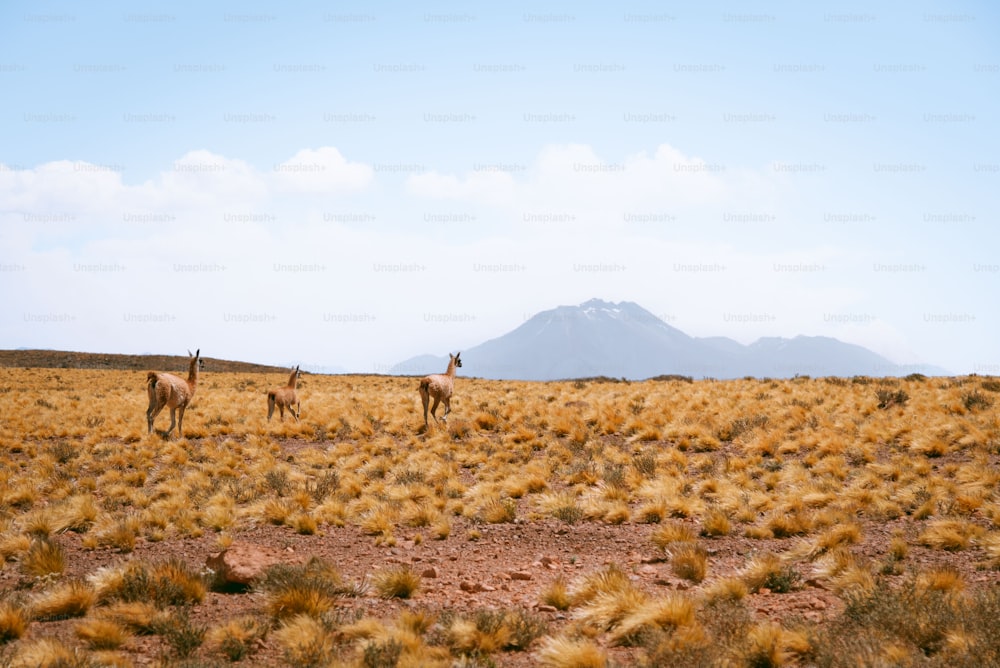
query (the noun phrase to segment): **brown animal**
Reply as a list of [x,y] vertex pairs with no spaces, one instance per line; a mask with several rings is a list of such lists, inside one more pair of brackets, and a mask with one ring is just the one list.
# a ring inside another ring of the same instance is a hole
[[287,408],[292,416],[298,421],[301,410],[300,402],[296,394],[296,390],[298,379],[300,372],[298,365],[293,370],[289,378],[288,384],[284,387],[272,389],[267,393],[268,401],[268,421],[270,421],[276,405],[278,407],[281,421],[283,421],[284,411]]
[[450,411],[450,399],[453,392],[456,369],[461,367],[460,352],[453,355],[449,354],[449,363],[446,373],[429,375],[422,379],[419,386],[419,392],[422,400],[425,426],[428,426],[428,404],[432,397],[434,401],[429,411],[437,423],[436,410],[439,404],[443,401],[445,408],[441,421],[446,421],[446,417]]
[[154,420],[160,411],[165,407],[170,407],[171,424],[163,436],[168,437],[176,424],[178,428],[178,434],[183,437],[182,426],[184,412],[194,396],[198,378],[198,372],[204,365],[199,348],[193,356],[188,350],[190,360],[188,378],[186,381],[178,376],[168,373],[147,372],[147,391],[149,399],[149,405],[146,412],[148,428],[148,433],[152,433]]

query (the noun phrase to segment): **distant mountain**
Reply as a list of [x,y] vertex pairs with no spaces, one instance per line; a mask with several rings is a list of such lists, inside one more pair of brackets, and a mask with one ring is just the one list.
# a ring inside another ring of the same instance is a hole
[[[897,365],[866,348],[827,337],[763,338],[747,346],[726,337],[691,338],[633,302],[612,303],[593,299],[577,306],[562,306],[539,313],[509,333],[461,352],[467,375],[497,379],[548,380],[602,376],[618,378],[641,379],[670,374],[715,378],[817,376],[846,376],[861,375],[896,376],[918,371],[930,375],[947,375],[943,369]],[[415,375],[442,372],[447,364],[447,356],[422,355],[398,364],[390,373]]]

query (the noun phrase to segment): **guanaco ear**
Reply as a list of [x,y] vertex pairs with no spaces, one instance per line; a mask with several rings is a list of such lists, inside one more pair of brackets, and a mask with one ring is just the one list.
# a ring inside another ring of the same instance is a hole
[[196,358],[199,358],[200,356],[200,349],[197,349],[195,355]]
[[193,356],[190,351],[189,349],[187,350],[189,357],[193,357]]

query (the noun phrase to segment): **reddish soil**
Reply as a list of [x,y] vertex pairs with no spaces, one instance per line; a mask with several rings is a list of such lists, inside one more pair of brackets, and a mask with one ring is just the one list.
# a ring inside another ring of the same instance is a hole
[[[652,594],[691,589],[694,585],[673,575],[649,536],[657,524],[608,525],[589,522],[569,524],[553,519],[505,524],[483,524],[456,517],[446,540],[425,539],[416,544],[410,538],[420,531],[412,528],[395,547],[376,546],[374,538],[355,527],[323,527],[320,535],[301,535],[286,527],[263,525],[235,533],[236,541],[282,549],[292,563],[316,555],[336,565],[346,581],[358,582],[392,565],[407,564],[423,575],[421,587],[411,600],[383,599],[371,590],[363,597],[341,599],[344,619],[365,615],[392,621],[404,609],[466,613],[485,608],[526,608],[546,620],[551,635],[573,615],[541,604],[540,595],[560,574],[569,584],[612,563],[624,568],[636,583]],[[132,554],[120,554],[107,549],[91,550],[81,548],[81,535],[66,533],[55,538],[66,549],[67,577],[81,577],[131,558],[154,562],[174,556],[199,567],[217,548],[214,533],[195,539],[148,542],[140,539]],[[843,608],[842,601],[801,567],[803,579],[798,589],[781,595],[764,590],[745,599],[755,618],[777,621],[799,619],[821,624],[836,617]],[[714,580],[736,574],[752,554],[766,552],[782,553],[799,539],[752,540],[742,537],[701,538],[709,553],[708,577],[699,587],[710,585]],[[922,570],[934,564],[947,564],[961,571],[970,587],[996,586],[1000,577],[996,571],[977,571],[975,563],[981,558],[974,549],[952,554],[913,546],[906,560],[908,569]],[[210,592],[203,603],[192,608],[192,621],[207,626],[239,615],[257,613],[264,608],[263,594],[252,590],[238,593]],[[909,536],[920,529],[913,520],[903,519],[889,523],[862,523],[864,539],[852,551],[876,562],[884,557],[893,532],[900,530]],[[136,636],[123,648],[137,665],[155,665],[168,653],[158,636]],[[273,639],[265,639],[245,665],[286,665],[281,648]],[[28,633],[71,637],[74,620],[34,623]],[[530,651],[491,654],[496,665],[519,667],[536,665]],[[31,587],[31,581],[10,567],[0,572],[0,590]],[[621,666],[633,663],[634,649],[608,647],[610,658]],[[480,535],[475,541],[468,536],[473,530]],[[345,648],[345,659],[355,650]]]

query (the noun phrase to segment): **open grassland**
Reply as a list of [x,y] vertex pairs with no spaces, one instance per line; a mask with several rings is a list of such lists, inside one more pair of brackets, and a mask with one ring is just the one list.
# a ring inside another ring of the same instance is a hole
[[[266,389],[285,384],[283,374],[219,373],[204,369],[180,439],[146,434],[144,372],[0,368],[0,662],[14,666],[165,665],[420,666],[547,666],[563,668],[615,665],[842,666],[873,665],[1000,666],[1000,468],[999,381],[986,378],[830,379],[528,383],[457,378],[450,422],[423,430],[416,378],[304,376],[299,386],[303,420],[266,421]],[[276,548],[288,557],[248,590],[221,586],[205,566],[207,555],[238,543]],[[170,424],[166,410],[155,426]]]

